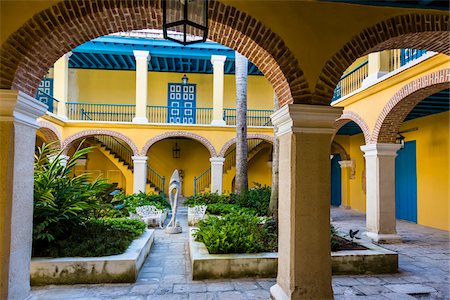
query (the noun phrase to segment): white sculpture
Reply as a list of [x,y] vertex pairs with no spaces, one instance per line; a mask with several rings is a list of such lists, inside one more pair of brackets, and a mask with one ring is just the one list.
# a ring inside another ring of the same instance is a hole
[[176,220],[176,215],[177,209],[178,199],[180,192],[180,180],[179,173],[177,169],[175,169],[171,177],[169,185],[169,199],[171,206],[172,212],[172,216],[170,221],[166,228],[166,233],[181,233],[182,229],[178,222]]

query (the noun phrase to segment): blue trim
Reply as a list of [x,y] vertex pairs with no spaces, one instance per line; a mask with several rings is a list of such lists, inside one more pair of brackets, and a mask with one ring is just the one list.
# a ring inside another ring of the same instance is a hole
[[331,160],[331,205],[336,206],[340,206],[341,204],[341,194],[342,196],[341,187],[341,169],[339,163],[341,159],[339,154],[334,154],[333,158]]

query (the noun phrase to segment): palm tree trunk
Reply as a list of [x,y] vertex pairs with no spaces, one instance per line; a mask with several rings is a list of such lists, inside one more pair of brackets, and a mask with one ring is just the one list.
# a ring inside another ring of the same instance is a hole
[[242,55],[235,51],[235,67],[236,89],[236,166],[235,189],[235,193],[245,193],[248,189],[248,176],[247,153],[247,98],[247,92],[248,60]]
[[[278,139],[276,135],[277,130],[277,126],[274,125],[274,138],[272,154],[272,180],[271,195],[269,205],[269,215],[272,216],[277,225],[278,223],[278,201],[279,179],[279,143]],[[277,111],[279,109],[279,105],[278,98],[274,92],[274,111]]]

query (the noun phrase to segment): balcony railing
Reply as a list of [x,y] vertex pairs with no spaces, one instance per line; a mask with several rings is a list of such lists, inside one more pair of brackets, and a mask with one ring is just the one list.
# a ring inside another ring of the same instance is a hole
[[[334,92],[332,101],[336,100],[351,93],[352,92],[360,88],[361,88],[363,80],[368,76],[368,60],[366,60],[348,73],[342,76],[335,89]],[[389,50],[389,73],[420,57],[427,52],[426,50],[408,49],[397,49],[393,50]]]
[[[169,123],[169,110],[176,107],[164,106],[147,106],[147,117],[150,123]],[[195,115],[194,124],[210,124],[212,120],[212,108],[195,108]]]
[[88,103],[69,102],[67,105],[67,112],[69,120],[79,120],[102,121],[125,122],[131,122],[135,114],[135,105],[129,104],[96,104]]
[[[247,125],[250,126],[272,126],[270,116],[273,112],[272,110],[247,110]],[[227,125],[236,125],[236,109],[232,108],[225,108],[224,111],[224,119]]]

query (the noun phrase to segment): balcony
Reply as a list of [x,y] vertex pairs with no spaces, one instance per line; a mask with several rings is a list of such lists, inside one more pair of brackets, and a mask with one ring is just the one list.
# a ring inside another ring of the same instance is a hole
[[[70,102],[66,104],[67,106],[67,116],[69,120],[95,121],[118,122],[132,122],[135,115],[135,104],[102,104]],[[165,106],[147,106],[146,116],[150,123],[155,124],[181,124],[177,123],[169,122],[169,113],[175,107]],[[274,112],[271,110],[261,110],[249,109],[247,112],[247,126],[272,126],[270,116]],[[211,124],[213,113],[213,108],[195,108],[195,115],[193,124],[198,124],[207,125]],[[225,108],[224,111],[223,119],[227,125],[236,126],[236,109],[232,108]]]
[[[350,71],[342,76],[335,89],[332,100],[333,101],[337,100],[359,89],[363,86],[363,82],[369,75],[369,59],[368,58]],[[393,50],[388,50],[384,53],[388,55],[388,60],[387,73],[392,72],[408,64],[417,62],[417,59],[424,55],[427,51],[426,50],[408,49],[397,49]]]

